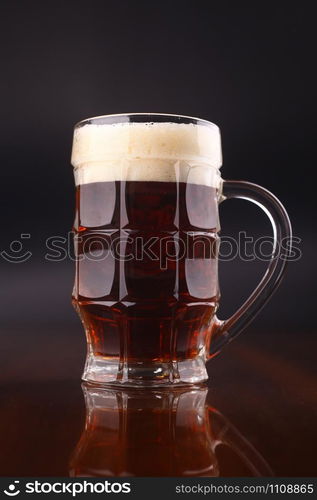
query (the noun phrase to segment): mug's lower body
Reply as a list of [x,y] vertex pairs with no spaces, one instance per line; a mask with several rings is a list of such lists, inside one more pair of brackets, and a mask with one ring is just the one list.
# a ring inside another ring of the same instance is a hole
[[145,308],[144,303],[110,302],[74,301],[74,305],[82,320],[86,333],[88,348],[86,363],[83,375],[83,380],[96,384],[105,384],[131,386],[171,386],[182,384],[194,384],[205,381],[208,377],[205,365],[206,361],[206,347],[209,343],[209,339],[216,306],[214,302],[182,302],[174,300],[170,301],[148,301]]
[[119,358],[108,359],[96,356],[92,353],[88,353],[82,380],[95,384],[129,386],[133,387],[144,386],[156,387],[195,384],[205,381],[208,377],[205,364],[205,359],[203,355],[197,357],[193,359],[186,359],[179,361],[162,362],[162,361],[123,361]]

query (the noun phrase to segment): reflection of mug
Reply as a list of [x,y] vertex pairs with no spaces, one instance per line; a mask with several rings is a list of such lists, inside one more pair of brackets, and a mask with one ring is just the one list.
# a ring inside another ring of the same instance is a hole
[[115,390],[83,385],[86,403],[86,423],[85,428],[70,462],[70,476],[161,476],[272,476],[270,468],[259,454],[220,413],[206,403],[208,389],[204,387],[179,388],[173,391],[163,390],[127,390],[119,389]]
[[[280,280],[290,249],[286,244],[282,260],[282,242],[292,234],[286,211],[273,195],[259,186],[240,181],[223,181],[220,176],[221,150],[219,128],[212,123],[197,119],[172,115],[135,115],[100,116],[80,122],[75,128],[72,157],[77,189],[77,200],[75,225],[76,273],[73,301],[85,327],[88,343],[88,354],[83,378],[90,382],[149,386],[200,382],[207,378],[205,362],[246,326],[270,296]],[[272,221],[274,236],[274,248],[268,269],[260,284],[238,311],[227,321],[219,321],[215,315],[219,301],[218,277],[217,273],[219,237],[218,204],[226,198],[243,198],[260,206]]]

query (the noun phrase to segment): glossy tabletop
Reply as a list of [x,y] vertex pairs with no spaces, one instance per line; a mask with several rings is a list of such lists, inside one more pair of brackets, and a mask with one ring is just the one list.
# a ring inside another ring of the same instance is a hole
[[105,391],[91,387],[82,388],[80,377],[85,355],[85,346],[80,326],[56,328],[40,326],[32,330],[9,328],[3,338],[1,357],[0,469],[2,476],[72,476],[134,475],[239,476],[258,475],[293,476],[314,476],[316,460],[315,447],[317,443],[317,379],[315,367],[315,341],[313,333],[259,332],[251,329],[225,349],[222,354],[207,365],[210,377],[207,387],[188,388],[175,391],[123,391],[111,389]]

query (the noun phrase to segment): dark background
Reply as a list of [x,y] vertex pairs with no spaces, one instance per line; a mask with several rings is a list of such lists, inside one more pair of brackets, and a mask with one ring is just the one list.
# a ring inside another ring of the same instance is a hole
[[[302,259],[290,264],[285,280],[273,299],[237,343],[252,345],[259,353],[265,347],[281,357],[283,363],[298,363],[297,373],[311,373],[315,364],[315,282],[316,216],[312,210],[315,197],[314,177],[316,150],[314,102],[316,84],[311,71],[315,59],[313,2],[279,2],[173,1],[165,2],[95,0],[91,2],[73,1],[61,2],[1,2],[1,181],[0,185],[1,231],[0,251],[8,251],[11,241],[20,239],[21,233],[31,233],[31,240],[23,240],[25,249],[33,252],[28,262],[17,264],[9,263],[0,255],[1,282],[2,380],[4,384],[50,380],[62,382],[66,379],[79,380],[85,353],[84,333],[70,302],[74,271],[73,261],[50,263],[45,260],[45,238],[54,235],[66,236],[72,225],[74,210],[74,190],[70,158],[73,126],[77,121],[95,115],[129,112],[147,112],[176,113],[196,116],[215,122],[222,131],[224,164],[222,170],[223,178],[244,179],[263,185],[278,196],[289,212],[295,235],[301,238]],[[258,262],[244,263],[237,260],[220,266],[222,301],[219,317],[226,317],[245,299],[260,278],[266,265]],[[254,235],[271,234],[269,223],[257,208],[240,201],[229,201],[220,208],[223,234],[233,235],[243,229]],[[209,365],[211,373],[217,372],[217,366],[230,370],[235,353],[229,346],[223,356]],[[251,353],[242,363],[249,364],[251,373],[256,377],[257,366]],[[285,373],[281,378],[277,375],[274,383],[288,384]],[[235,373],[228,371],[228,382]],[[285,465],[283,473],[291,472]]]

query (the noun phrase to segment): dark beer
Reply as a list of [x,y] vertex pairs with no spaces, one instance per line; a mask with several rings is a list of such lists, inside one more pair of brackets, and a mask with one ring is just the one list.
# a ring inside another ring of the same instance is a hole
[[152,117],[135,115],[132,122],[129,116],[95,118],[82,122],[75,127],[72,157],[77,193],[75,225],[76,275],[73,297],[74,304],[85,327],[88,349],[83,379],[91,382],[136,385],[155,385],[199,382],[207,379],[205,363],[219,296],[217,270],[218,234],[218,203],[221,190],[220,166],[222,161],[218,126],[189,119],[183,122],[158,115]]
[[94,355],[106,359],[124,359],[130,362],[169,362],[195,358],[202,353],[218,303],[217,251],[218,243],[218,197],[216,187],[180,182],[114,181],[86,183],[77,187],[76,223],[77,270],[74,292],[74,304],[80,314],[86,330],[90,347]]

